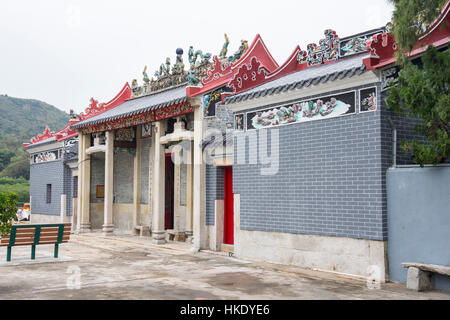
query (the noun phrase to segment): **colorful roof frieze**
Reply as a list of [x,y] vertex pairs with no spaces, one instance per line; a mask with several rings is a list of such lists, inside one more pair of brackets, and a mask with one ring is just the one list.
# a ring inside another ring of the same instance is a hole
[[201,50],[195,50],[193,46],[190,46],[188,52],[189,69],[185,71],[185,65],[183,59],[184,50],[181,48],[176,49],[176,62],[172,67],[170,57],[167,57],[165,62],[161,64],[158,70],[154,72],[153,76],[149,77],[147,70],[147,66],[144,67],[143,74],[143,86],[139,85],[137,79],[132,80],[132,98],[136,98],[154,93],[163,90],[183,84],[194,86],[200,86],[205,84],[205,79],[209,79],[212,69],[214,70],[215,66],[222,69],[221,73],[226,71],[227,66],[238,64],[243,60],[247,52],[251,50],[246,40],[242,40],[238,49],[234,54],[227,56],[228,50],[228,46],[230,42],[226,33],[225,35],[225,41],[218,56],[212,58],[212,54],[207,52],[205,53]]
[[306,88],[312,85],[322,84],[342,79],[346,77],[350,78],[356,75],[360,75],[367,69],[363,61],[368,56],[367,52],[365,55],[358,55],[332,63],[323,65],[322,67],[308,68],[298,71],[292,72],[286,75],[278,77],[271,81],[267,81],[260,85],[234,95],[228,96],[224,96],[223,103],[228,104],[237,103],[241,101],[249,100],[270,95],[273,95],[296,89]]
[[285,76],[291,73],[328,64],[335,63],[344,59],[348,59],[356,55],[368,54],[367,43],[371,40],[373,35],[378,33],[385,28],[380,28],[363,33],[340,39],[335,31],[328,29],[324,32],[325,37],[319,41],[318,45],[313,43],[307,46],[307,50],[302,50],[298,45],[285,62],[280,66],[270,72],[263,69],[258,56],[255,56],[250,59],[250,63],[243,63],[238,69],[233,72],[233,75],[227,84],[227,87],[232,89],[232,93],[226,93],[222,96],[225,97],[245,91]]
[[271,72],[279,67],[277,63],[270,53],[260,35],[258,33],[250,45],[249,46],[245,40],[241,40],[241,45],[236,53],[230,57],[226,57],[226,54],[221,56],[214,56],[213,61],[210,67],[206,72],[206,74],[196,86],[189,86],[187,89],[187,96],[192,97],[197,96],[205,93],[227,84],[243,65],[249,65],[253,57],[257,57],[263,72],[267,73]]

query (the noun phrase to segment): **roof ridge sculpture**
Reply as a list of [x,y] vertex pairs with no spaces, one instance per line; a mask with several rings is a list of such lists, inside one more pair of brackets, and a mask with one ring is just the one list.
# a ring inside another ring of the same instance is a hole
[[42,134],[38,134],[30,139],[31,144],[37,143],[46,140],[55,136],[55,132],[51,131],[50,130],[47,124]]

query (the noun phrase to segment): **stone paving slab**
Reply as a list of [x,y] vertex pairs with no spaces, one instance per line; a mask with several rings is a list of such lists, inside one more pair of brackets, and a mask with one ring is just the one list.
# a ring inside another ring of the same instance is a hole
[[379,299],[388,300],[411,299],[441,299],[450,300],[450,294],[438,291],[418,292],[407,290],[405,285],[393,283],[382,284],[380,289],[368,289],[365,281],[323,272],[301,269],[296,267],[252,262],[229,257],[220,253],[202,252],[191,254],[188,243],[172,242],[161,246],[153,245],[150,238],[124,235],[104,236],[99,232],[72,236],[70,242],[60,245],[60,259],[53,259],[53,245],[37,247],[36,261],[30,261],[30,247],[18,247],[13,249],[12,262],[6,263],[6,248],[0,248],[0,299],[99,299],[103,300],[116,299],[137,299],[170,300],[189,299],[272,300],[276,299],[297,300],[303,299],[322,300],[340,300]]

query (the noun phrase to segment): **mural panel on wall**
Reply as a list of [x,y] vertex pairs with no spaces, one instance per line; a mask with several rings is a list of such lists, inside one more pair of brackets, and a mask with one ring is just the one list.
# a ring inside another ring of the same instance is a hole
[[244,129],[244,114],[236,114],[234,118],[235,119],[234,123],[235,121],[234,129],[237,131],[243,131]]
[[234,91],[230,88],[226,87],[223,87],[204,95],[203,100],[204,117],[212,117],[216,115],[216,105],[221,103],[221,101],[222,93],[226,92],[230,92]]
[[136,146],[135,131],[134,127],[130,127],[132,128],[124,128],[116,130],[115,134],[114,149],[114,154],[118,154],[121,152],[127,152],[134,156],[136,152]]
[[62,151],[62,150],[57,151],[56,149],[55,151],[51,151],[43,152],[36,154],[35,153],[32,157],[32,163],[42,163],[51,161],[55,161],[59,159],[60,159]]
[[376,111],[377,109],[377,104],[376,87],[371,87],[373,88],[364,89],[360,90],[360,111],[361,113],[371,111]]
[[266,128],[287,124],[311,121],[337,117],[355,113],[355,91],[351,91],[343,94],[332,95],[293,103],[286,105],[247,113],[247,130]]

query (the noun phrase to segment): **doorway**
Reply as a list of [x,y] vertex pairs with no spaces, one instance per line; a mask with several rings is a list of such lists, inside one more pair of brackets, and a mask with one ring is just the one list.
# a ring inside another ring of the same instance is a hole
[[174,165],[172,161],[172,154],[168,153],[165,158],[165,230],[170,230],[174,228]]
[[233,167],[229,166],[224,168],[224,235],[223,244],[234,245],[234,208],[233,189],[232,168]]

